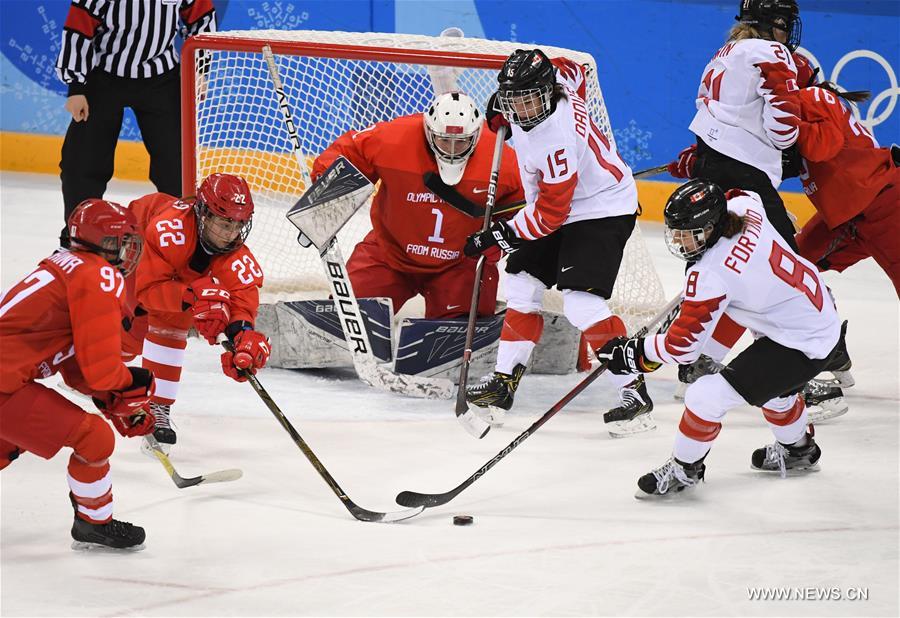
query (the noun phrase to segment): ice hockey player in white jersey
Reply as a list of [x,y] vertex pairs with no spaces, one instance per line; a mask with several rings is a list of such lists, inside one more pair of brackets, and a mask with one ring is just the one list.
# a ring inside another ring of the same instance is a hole
[[[488,231],[469,236],[464,252],[471,257],[497,245],[509,254],[505,284],[507,307],[500,340],[495,372],[467,390],[467,400],[485,411],[475,411],[491,422],[513,405],[513,396],[543,328],[541,309],[544,290],[554,285],[562,292],[565,317],[582,332],[587,344],[595,351],[613,337],[626,335],[624,323],[608,306],[625,247],[635,225],[638,203],[636,186],[630,169],[590,116],[585,99],[585,77],[583,67],[565,59],[550,60],[540,49],[518,50],[506,60],[498,76],[498,89],[487,103],[486,117],[492,131],[506,125],[513,139],[527,205],[510,220],[494,222]],[[603,415],[609,431],[616,436],[656,428],[650,415],[652,404],[642,377],[609,377],[620,392],[621,405]]]
[[682,178],[702,178],[716,183],[724,190],[735,188],[754,191],[761,197],[768,218],[792,249],[796,249],[793,227],[777,189],[782,181],[782,152],[792,146],[798,138],[800,108],[796,69],[792,53],[800,43],[801,23],[797,2],[793,0],[742,0],[737,24],[730,31],[728,40],[713,56],[704,69],[695,102],[697,110],[689,128],[696,136],[696,144],[682,151],[678,160],[669,166],[673,175]]
[[815,466],[822,452],[807,429],[807,411],[800,393],[807,381],[821,371],[838,351],[844,333],[830,293],[815,267],[788,246],[768,221],[761,201],[756,194],[733,189],[726,196],[716,184],[697,179],[680,186],[669,199],[664,209],[666,243],[673,254],[689,262],[685,280],[681,314],[666,333],[645,338],[617,338],[607,343],[597,355],[614,374],[632,374],[654,371],[664,363],[688,364],[696,359],[724,314],[754,333],[755,341],[716,374],[703,376],[689,386],[685,394],[685,407],[676,435],[673,456],[664,465],[639,478],[637,497],[659,496],[693,487],[704,477],[705,467],[703,461],[722,427],[721,423],[728,409],[747,404],[760,407],[777,441],[752,453],[751,464],[754,469],[783,473]]

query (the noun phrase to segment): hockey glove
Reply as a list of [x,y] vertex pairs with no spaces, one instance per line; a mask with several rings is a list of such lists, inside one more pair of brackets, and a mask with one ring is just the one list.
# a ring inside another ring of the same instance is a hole
[[494,92],[487,101],[485,109],[485,113],[486,121],[490,130],[495,133],[503,126],[507,127],[505,135],[505,140],[509,139],[511,135],[510,124],[497,107],[497,92]]
[[239,382],[243,382],[247,380],[245,373],[256,374],[257,370],[265,366],[271,351],[269,341],[265,335],[254,330],[245,330],[237,333],[234,339],[234,352],[226,351],[221,356],[222,369],[227,376]]
[[474,257],[483,253],[492,247],[497,246],[507,253],[511,253],[518,249],[522,241],[515,234],[512,228],[505,221],[494,221],[486,231],[478,232],[471,235],[467,238],[464,250],[465,255],[469,257]]
[[230,293],[220,285],[217,279],[213,277],[204,277],[194,281],[186,292],[184,301],[190,304],[194,320],[194,325],[200,335],[204,337],[211,345],[215,345],[217,336],[223,332],[230,321]]
[[782,169],[782,179],[794,178],[799,176],[802,170],[802,158],[795,142],[795,144],[781,151]]
[[676,161],[669,163],[667,167],[670,175],[675,178],[690,179],[694,177],[694,165],[696,161],[696,155],[697,145],[693,144],[680,152]]
[[662,363],[651,362],[644,354],[644,338],[637,338],[617,337],[610,340],[595,353],[599,361],[607,363],[607,370],[616,375],[622,375],[651,372],[657,370]]
[[152,373],[146,369],[134,367],[128,367],[132,377],[131,385],[121,390],[94,394],[93,400],[98,409],[108,418],[119,433],[125,437],[131,437],[145,435],[153,430],[155,419],[149,408],[149,401],[155,390],[155,381]]

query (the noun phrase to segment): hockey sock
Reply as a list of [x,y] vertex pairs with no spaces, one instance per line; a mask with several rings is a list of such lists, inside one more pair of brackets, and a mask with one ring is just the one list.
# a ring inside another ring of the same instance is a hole
[[517,364],[526,365],[535,346],[539,340],[543,329],[543,316],[539,313],[524,313],[508,307],[501,332],[496,365],[496,371],[510,375]]
[[66,441],[66,446],[71,446],[74,450],[69,459],[67,479],[78,517],[94,524],[107,523],[113,516],[113,503],[109,459],[114,449],[115,439],[112,429],[103,418],[92,414],[85,414],[84,420],[75,428]]
[[764,415],[777,441],[783,444],[791,445],[804,438],[807,422],[807,414],[804,400],[798,394],[786,397],[779,397],[766,402],[762,409]]
[[713,422],[702,418],[689,409],[685,408],[676,433],[675,444],[673,451],[674,457],[681,462],[692,463],[702,459],[709,451],[722,426],[720,422]]
[[186,338],[186,332],[184,338],[175,336],[171,333],[163,333],[151,328],[144,342],[141,366],[153,372],[156,382],[156,390],[151,402],[170,405],[174,403],[177,396],[187,343]]

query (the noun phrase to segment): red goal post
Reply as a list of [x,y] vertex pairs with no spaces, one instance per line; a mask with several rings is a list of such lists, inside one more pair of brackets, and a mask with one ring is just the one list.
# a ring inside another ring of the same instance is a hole
[[[182,146],[184,195],[193,195],[199,182],[212,172],[242,174],[252,188],[257,209],[248,244],[261,263],[266,279],[264,291],[273,294],[326,291],[327,287],[316,251],[298,246],[295,230],[283,215],[306,189],[281,113],[262,49],[266,45],[272,50],[301,142],[301,153],[309,169],[315,157],[344,132],[407,114],[421,113],[435,95],[435,82],[449,76],[459,89],[468,94],[482,107],[496,87],[496,75],[505,58],[522,44],[466,38],[376,33],[259,30],[223,32],[193,36],[185,44],[182,54]],[[635,328],[665,303],[661,285],[637,227],[627,249],[611,304]],[[611,141],[615,142],[592,55],[573,50],[540,46],[551,58],[565,56],[587,68],[587,103],[593,119]],[[363,208],[338,236],[347,255],[370,228],[368,208]]]

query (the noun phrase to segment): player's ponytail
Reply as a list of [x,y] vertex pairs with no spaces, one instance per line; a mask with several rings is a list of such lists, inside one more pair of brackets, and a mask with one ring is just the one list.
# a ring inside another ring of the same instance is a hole
[[859,103],[868,100],[871,96],[871,92],[866,90],[856,91],[842,91],[836,83],[828,81],[815,84],[815,86],[828,91],[845,100],[855,103]]
[[725,221],[722,227],[721,237],[730,238],[742,232],[746,222],[745,217],[740,216],[733,212],[727,211],[725,215]]

